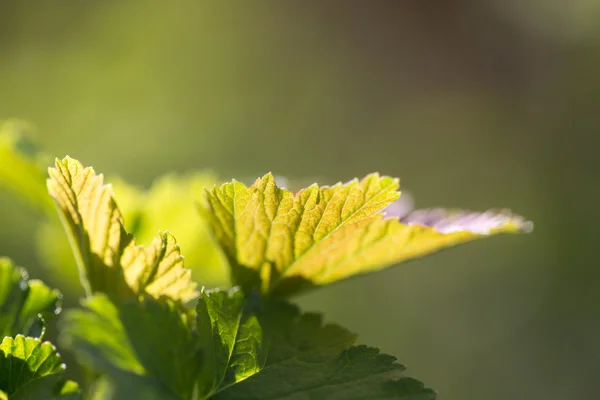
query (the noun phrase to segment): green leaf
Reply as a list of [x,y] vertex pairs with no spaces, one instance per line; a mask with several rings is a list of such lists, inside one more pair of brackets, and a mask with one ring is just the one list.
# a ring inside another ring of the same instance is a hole
[[396,216],[385,217],[383,210],[390,206],[399,196],[397,179],[371,174],[362,180],[320,188],[314,185],[295,194],[285,189],[277,188],[272,174],[268,174],[249,187],[234,181],[208,191],[203,210],[215,236],[228,258],[234,283],[242,286],[246,291],[260,285],[262,293],[287,296],[314,286],[324,285],[356,275],[379,270],[398,263],[426,255],[455,245],[495,234],[521,232],[530,226],[520,217],[494,213],[492,228],[484,232],[460,228],[462,224],[455,224],[453,231],[423,224],[405,223]]
[[434,398],[434,393],[415,380],[403,376],[404,367],[396,363],[393,357],[379,354],[378,350],[363,346],[351,347],[357,336],[338,326],[330,324],[323,325],[321,314],[301,313],[296,306],[284,302],[268,301],[258,314],[264,338],[260,353],[266,355],[266,359],[260,371],[235,385],[227,387],[216,395],[216,399],[318,399],[322,398],[357,399],[403,398],[417,400]]
[[[202,196],[204,186],[211,186],[214,182],[212,175],[204,173],[197,173],[187,176],[166,176],[157,180],[147,192],[130,185],[119,179],[113,179],[112,185],[123,216],[126,231],[130,232],[139,244],[147,244],[153,241],[161,227],[169,227],[169,232],[178,238],[178,244],[186,250],[185,266],[192,271],[192,278],[205,284],[222,285],[227,282],[226,263],[218,245],[213,240],[206,223],[197,212],[196,200]],[[71,246],[54,210],[53,218],[39,225],[37,236],[37,244],[40,261],[51,270],[57,281],[61,282],[63,290],[74,297],[79,297],[81,289]]]
[[326,398],[355,399],[404,398],[418,400],[435,398],[433,390],[424,388],[423,384],[402,374],[404,367],[396,363],[393,357],[379,354],[378,350],[363,346],[351,347],[357,336],[340,327],[329,324],[323,325],[321,315],[301,312],[289,303],[269,301],[262,305],[256,298],[245,299],[242,291],[235,288],[228,292],[219,290],[203,291],[197,310],[197,327],[203,347],[205,364],[200,381],[200,398],[235,399],[299,399]]
[[262,341],[262,331],[256,316],[246,302],[244,295],[238,288],[234,288],[228,292],[219,290],[202,291],[197,308],[197,328],[203,348],[204,369],[200,378],[200,392],[201,398],[208,398],[215,393],[252,375],[259,371],[264,363],[264,355],[261,351]]
[[59,291],[51,289],[38,280],[29,280],[26,272],[23,268],[17,267],[7,258],[0,258],[0,336],[14,336],[18,334],[24,334],[29,336],[42,337],[44,332],[44,319],[56,315],[60,310],[60,303],[61,295]]
[[414,379],[403,376],[404,367],[396,363],[394,357],[379,353],[379,350],[363,346],[355,346],[341,352],[334,357],[322,356],[315,354],[311,357],[301,356],[267,367],[262,371],[237,385],[233,386],[218,394],[215,398],[220,400],[255,399],[273,400],[278,399],[337,399],[352,400],[387,399],[430,400],[436,398],[435,392],[424,387],[422,383]]
[[48,375],[32,381],[19,388],[10,398],[12,400],[52,400],[56,399],[65,400],[76,400],[81,398],[79,387],[74,381],[66,380],[62,379],[61,374],[56,374],[52,375]]
[[136,245],[132,235],[126,234],[123,217],[113,197],[112,188],[108,185],[104,185],[102,175],[97,175],[91,167],[85,168],[76,160],[67,157],[61,161],[56,159],[56,167],[49,169],[48,190],[56,202],[61,219],[69,237],[78,265],[83,286],[88,295],[97,292],[103,292],[114,298],[127,299],[147,293],[157,297],[164,295],[174,300],[185,302],[197,297],[196,285],[191,281],[191,272],[184,268],[179,248],[174,238],[169,233],[162,233],[146,248]]
[[47,195],[44,172],[40,165],[45,161],[45,157],[39,153],[34,142],[27,136],[31,128],[26,122],[16,120],[0,122],[0,184],[4,186],[22,199],[26,200],[29,205],[49,213],[53,211],[53,205],[51,200]]
[[[196,280],[220,286],[226,282],[226,263],[219,248],[213,241],[205,221],[198,215],[195,202],[202,194],[204,187],[213,185],[216,181],[212,173],[198,172],[186,176],[167,175],[157,180],[148,191],[139,190],[117,178],[114,183],[126,224],[126,230],[133,233],[140,243],[146,244],[151,242],[162,227],[167,226],[187,251],[186,262]],[[47,192],[46,181],[46,167],[51,161],[46,155],[38,150],[37,146],[30,138],[29,132],[33,129],[25,122],[17,120],[0,121],[0,184],[34,207],[43,209],[50,218],[38,230],[37,246],[41,254],[39,261],[56,275],[56,281],[67,281],[67,286],[63,285],[63,291],[78,295],[73,287],[79,280],[68,239],[55,236],[59,228],[54,202]]]
[[203,194],[205,187],[212,187],[217,180],[212,174],[204,172],[197,172],[181,176],[171,174],[161,177],[153,183],[150,189],[145,191],[129,185],[121,180],[113,180],[114,191],[125,220],[127,230],[133,234],[139,243],[149,243],[162,227],[168,227],[170,232],[177,238],[180,245],[185,250],[186,262],[186,267],[192,270],[192,275],[195,281],[200,281],[206,285],[217,286],[227,283],[226,262],[218,245],[213,240],[207,222],[198,214],[196,202]]
[[181,313],[174,302],[166,299],[157,300],[147,295],[141,302],[133,301],[118,303],[112,302],[107,296],[99,294],[84,300],[84,309],[67,311],[63,319],[60,339],[62,344],[73,351],[80,361],[107,375],[119,387],[123,381],[123,377],[128,376],[132,386],[128,389],[132,392],[149,390],[160,387],[165,393],[166,398],[176,396],[186,399],[191,398],[200,366],[198,341],[190,326],[191,322],[186,314]]
[[65,368],[58,353],[52,344],[48,342],[41,342],[39,339],[18,335],[14,338],[6,336],[0,345],[0,390],[8,395],[10,399],[73,399],[78,398],[78,387],[74,382],[62,380]]

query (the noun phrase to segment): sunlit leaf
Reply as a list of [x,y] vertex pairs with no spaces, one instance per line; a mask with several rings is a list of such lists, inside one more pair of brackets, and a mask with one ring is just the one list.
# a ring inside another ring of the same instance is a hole
[[195,381],[201,364],[197,338],[191,329],[187,314],[181,313],[172,301],[160,301],[148,296],[142,302],[134,301],[115,303],[104,295],[99,294],[83,301],[84,309],[67,311],[63,319],[60,339],[62,345],[72,350],[80,361],[109,376],[112,383],[119,387],[129,381],[128,393],[161,390],[166,398],[190,398],[195,386]]
[[179,247],[172,236],[163,232],[146,248],[136,245],[132,235],[126,233],[122,215],[113,197],[111,186],[104,184],[102,175],[97,175],[91,167],[85,168],[76,160],[67,157],[61,161],[57,159],[55,168],[49,168],[48,190],[55,200],[79,267],[82,282],[87,293],[103,292],[117,298],[128,298],[145,293],[156,296],[165,295],[175,300],[186,302],[197,296],[195,285],[191,280],[191,272],[183,267],[183,258],[180,254]]
[[[213,185],[216,181],[214,176],[207,172],[197,172],[183,176],[167,175],[159,178],[149,190],[142,190],[130,185],[119,179],[114,180],[115,190],[118,195],[120,209],[124,217],[126,231],[134,234],[139,244],[149,244],[155,237],[157,232],[166,227],[178,238],[178,242],[186,249],[186,262],[196,280],[205,284],[220,285],[226,283],[226,264],[218,247],[212,239],[206,223],[197,212],[196,200],[202,195],[204,187]],[[44,266],[51,269],[57,280],[62,282],[64,291],[74,295],[79,293],[74,287],[78,283],[77,270],[67,238],[61,235],[57,235],[58,225],[54,202],[47,192],[46,181],[46,169],[51,160],[47,155],[39,150],[27,133],[32,129],[26,122],[16,120],[0,122],[0,184],[34,207],[43,209],[50,218],[41,225],[37,234],[37,245],[41,254],[40,261]]]
[[177,238],[180,245],[185,251],[186,261],[186,267],[190,269],[195,280],[205,285],[220,285],[227,282],[226,263],[218,246],[213,240],[206,222],[197,211],[197,201],[202,195],[205,187],[212,187],[217,180],[211,173],[196,173],[181,176],[175,175],[166,175],[156,180],[148,190],[142,190],[127,184],[120,179],[113,182],[114,191],[125,220],[125,228],[134,235],[139,243],[144,244],[149,243],[161,228],[168,227],[169,231]]
[[262,331],[256,316],[248,306],[244,295],[237,287],[228,292],[219,290],[203,291],[199,300],[197,308],[197,327],[203,347],[203,370],[200,379],[200,393],[203,398],[208,398],[213,394],[252,375],[261,369],[264,363],[264,354],[260,348],[263,344]]
[[61,295],[59,291],[50,289],[39,280],[29,280],[25,270],[15,266],[8,258],[0,258],[0,337],[22,334],[29,336],[39,337],[43,336],[44,328],[44,319],[56,314],[60,309],[60,303]]
[[233,282],[247,288],[259,286],[263,292],[284,295],[289,295],[313,286],[327,284],[356,275],[378,270],[411,259],[423,256],[457,244],[500,233],[528,231],[531,225],[520,217],[501,213],[483,215],[477,224],[468,224],[451,216],[433,226],[403,221],[392,215],[386,216],[383,210],[390,206],[399,196],[397,179],[372,174],[363,179],[328,187],[311,186],[296,193],[277,187],[272,174],[268,174],[249,187],[234,181],[208,191],[203,211],[210,223],[215,236],[229,260]]
[[18,335],[14,337],[4,337],[0,346],[0,390],[8,395],[10,399],[48,399],[78,399],[78,387],[73,381],[64,381],[63,376],[65,366],[53,345],[48,342],[41,342],[39,339]]

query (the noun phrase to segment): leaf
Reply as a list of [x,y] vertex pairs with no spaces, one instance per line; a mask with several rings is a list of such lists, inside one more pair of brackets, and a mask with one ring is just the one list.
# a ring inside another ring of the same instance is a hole
[[[115,184],[121,208],[126,222],[125,229],[134,233],[139,243],[150,243],[162,226],[168,226],[178,239],[180,244],[187,250],[186,262],[196,279],[206,283],[218,285],[224,284],[226,280],[225,262],[219,248],[213,241],[205,221],[198,215],[195,202],[202,194],[203,188],[215,184],[215,178],[211,173],[197,172],[184,176],[169,175],[159,178],[148,191],[142,191],[117,178]],[[39,261],[57,275],[56,281],[67,282],[67,286],[62,285],[62,289],[70,294],[79,295],[73,287],[79,280],[68,239],[56,236],[57,222],[54,202],[47,192],[46,181],[46,167],[49,161],[45,153],[40,152],[28,133],[32,128],[25,122],[16,120],[0,122],[0,183],[30,205],[43,209],[50,218],[38,230],[37,246],[41,254]]]
[[379,270],[404,261],[426,255],[457,244],[500,233],[520,232],[529,229],[529,224],[520,217],[494,213],[496,224],[488,224],[490,229],[483,231],[469,230],[470,225],[456,224],[453,230],[439,229],[439,226],[430,226],[404,222],[392,215],[386,217],[383,211],[398,198],[398,180],[372,173],[362,180],[326,187],[311,186],[296,193],[277,187],[271,174],[267,174],[249,187],[235,181],[207,191],[203,212],[210,223],[214,235],[229,260],[233,282],[249,290],[260,285],[261,292],[281,296],[288,296],[314,286],[324,285],[356,275]]
[[214,397],[219,400],[256,399],[272,400],[279,399],[336,399],[353,400],[386,399],[429,400],[437,398],[435,392],[425,387],[417,380],[403,376],[404,367],[396,363],[394,357],[379,353],[379,350],[363,346],[355,346],[341,352],[337,357],[320,361],[312,359],[304,362],[300,359],[293,362],[278,364],[264,370],[243,382],[227,389]]
[[226,283],[227,279],[226,270],[226,263],[218,245],[213,240],[206,221],[198,214],[196,202],[203,195],[204,187],[210,187],[216,182],[216,178],[211,174],[206,172],[198,172],[180,176],[172,174],[165,175],[154,182],[149,190],[144,191],[129,185],[120,180],[113,181],[113,186],[126,222],[126,227],[136,238],[139,243],[149,243],[154,237],[157,231],[166,226],[173,235],[178,238],[178,242],[185,251],[186,259],[186,267],[192,270],[192,275],[196,281],[200,281],[207,285],[220,285]]
[[184,267],[184,259],[180,252],[180,248],[173,236],[165,232],[159,234],[147,248],[130,244],[123,252],[120,262],[125,274],[125,278],[135,293],[147,293],[157,298],[165,296],[171,299],[187,302],[197,297],[196,284],[191,281],[191,271]]
[[261,327],[263,331],[265,345],[263,351],[269,355],[263,367],[270,368],[276,365],[284,364],[290,362],[308,363],[315,361],[336,357],[344,350],[350,347],[355,341],[358,336],[334,324],[323,324],[322,315],[315,313],[301,313],[298,307],[286,302],[269,300],[264,304],[262,309],[258,314]]
[[53,211],[53,204],[46,192],[44,171],[40,166],[45,160],[44,156],[38,152],[36,145],[28,136],[27,132],[31,131],[31,127],[23,121],[15,120],[0,122],[0,183],[21,198],[27,201],[29,205],[49,213]]
[[[213,240],[206,222],[198,213],[195,201],[202,195],[205,185],[211,186],[215,180],[211,175],[204,173],[197,173],[187,176],[166,176],[158,179],[147,192],[118,179],[113,179],[114,197],[118,199],[125,225],[125,229],[135,237],[137,243],[144,244],[151,243],[162,226],[169,227],[169,232],[178,238],[178,244],[186,250],[185,266],[192,271],[192,278],[205,284],[222,285],[227,281],[225,261],[218,245]],[[81,289],[71,246],[62,226],[58,221],[57,215],[53,214],[52,220],[46,221],[38,228],[37,243],[41,261],[62,284],[62,288],[74,297],[79,297]]]
[[164,393],[164,398],[191,398],[200,365],[198,343],[197,337],[193,334],[187,314],[180,313],[175,303],[164,299],[160,301],[148,296],[140,302],[132,301],[117,303],[111,301],[106,295],[98,294],[83,301],[84,309],[67,311],[62,321],[60,341],[62,345],[72,350],[80,361],[107,375],[119,387],[124,381],[125,376],[130,383],[129,393],[141,392],[160,388]]
[[203,343],[204,365],[200,379],[200,398],[206,399],[218,393],[227,392],[264,370],[296,360],[303,362],[337,356],[354,342],[356,336],[334,325],[323,326],[319,314],[300,314],[297,308],[286,303],[262,303],[261,299],[255,296],[245,297],[244,293],[236,287],[229,291],[217,290],[203,291],[197,306],[197,326],[200,342]]
[[203,292],[197,308],[197,325],[204,348],[205,366],[199,387],[211,389],[202,391],[200,398],[233,399],[334,398],[347,399],[389,398],[434,399],[434,393],[416,380],[402,376],[404,367],[396,363],[393,357],[379,354],[378,350],[363,346],[351,347],[357,336],[340,327],[329,324],[323,325],[321,315],[299,312],[298,308],[288,303],[272,301],[261,304],[255,299],[246,300],[242,292],[235,288],[228,292],[219,290]]
[[48,342],[41,342],[39,339],[18,335],[14,338],[5,336],[0,346],[0,390],[8,395],[10,399],[59,399],[77,398],[78,387],[74,382],[62,380],[65,367],[58,353],[52,344]]
[[164,294],[172,299],[186,302],[198,296],[195,285],[191,280],[191,272],[183,267],[183,259],[175,239],[167,233],[160,233],[147,249],[137,245],[132,236],[126,233],[122,215],[113,197],[110,185],[104,185],[102,175],[97,175],[91,167],[85,168],[76,160],[67,157],[61,161],[56,159],[56,167],[49,169],[48,190],[55,200],[79,267],[82,283],[88,295],[97,292],[103,292],[114,298],[126,299],[147,293],[157,297]]
[[52,400],[56,399],[65,400],[76,400],[81,398],[79,387],[74,381],[66,380],[62,379],[62,374],[58,374],[54,375],[49,375],[34,380],[20,387],[10,398],[12,400]]
[[61,295],[59,291],[51,289],[38,280],[29,280],[26,272],[23,268],[17,267],[7,258],[0,258],[0,336],[14,336],[18,334],[24,334],[29,336],[42,337],[44,332],[44,319],[55,315],[60,311]]
[[398,398],[416,400],[435,398],[434,392],[425,388],[421,382],[403,376],[404,367],[395,363],[395,358],[385,355],[380,355],[378,350],[361,346],[351,347],[356,339],[355,335],[336,325],[323,325],[321,316],[317,314],[299,312],[298,308],[288,303],[269,301],[259,317],[265,338],[263,352],[268,354],[264,367],[257,373],[237,384],[226,388],[214,397],[219,400],[228,399],[371,399]]
[[219,391],[248,377],[259,371],[264,363],[264,356],[261,352],[262,340],[262,332],[256,316],[251,311],[247,305],[244,295],[237,287],[228,292],[220,290],[202,291],[197,308],[197,328],[203,348],[204,369],[200,378],[200,392],[201,398],[208,398]]

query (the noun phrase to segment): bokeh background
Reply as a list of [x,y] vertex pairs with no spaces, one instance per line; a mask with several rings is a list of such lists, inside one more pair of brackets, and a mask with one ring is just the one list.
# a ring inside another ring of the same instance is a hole
[[[299,297],[303,309],[324,312],[328,321],[339,323],[360,334],[360,341],[382,348],[408,367],[408,374],[424,381],[446,400],[565,399],[596,398],[600,389],[600,267],[597,254],[599,233],[600,162],[600,2],[593,0],[552,1],[490,0],[409,1],[241,2],[5,1],[0,1],[0,119],[17,117],[34,123],[40,146],[54,157],[69,154],[105,173],[145,187],[165,173],[211,169],[223,179],[249,180],[268,171],[301,182],[335,183],[375,171],[401,177],[401,185],[413,193],[418,206],[446,206],[478,209],[506,206],[536,222],[533,235],[491,238]],[[32,248],[40,216],[6,192],[0,192],[0,252],[28,268],[31,276],[51,279]]]

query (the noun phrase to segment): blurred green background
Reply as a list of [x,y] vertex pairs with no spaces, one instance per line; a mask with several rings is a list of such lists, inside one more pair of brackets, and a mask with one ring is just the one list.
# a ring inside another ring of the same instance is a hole
[[[146,187],[164,173],[211,169],[223,179],[249,180],[270,170],[298,182],[336,183],[375,171],[399,177],[420,207],[445,206],[478,209],[506,206],[536,222],[533,235],[497,237],[461,247],[373,275],[347,281],[297,299],[306,310],[323,311],[328,321],[339,323],[360,334],[360,341],[383,348],[409,367],[408,374],[424,381],[446,400],[565,399],[593,398],[599,392],[600,348],[600,271],[597,253],[600,189],[600,107],[600,2],[592,0],[523,2],[519,0],[387,2],[336,1],[322,2],[216,2],[52,1],[26,2],[3,0],[0,4],[0,119],[17,117],[34,123],[37,129],[36,138],[44,150],[57,158],[68,154],[106,174]],[[50,280],[32,246],[41,217],[4,190],[0,194],[0,252],[28,268],[31,276]]]

